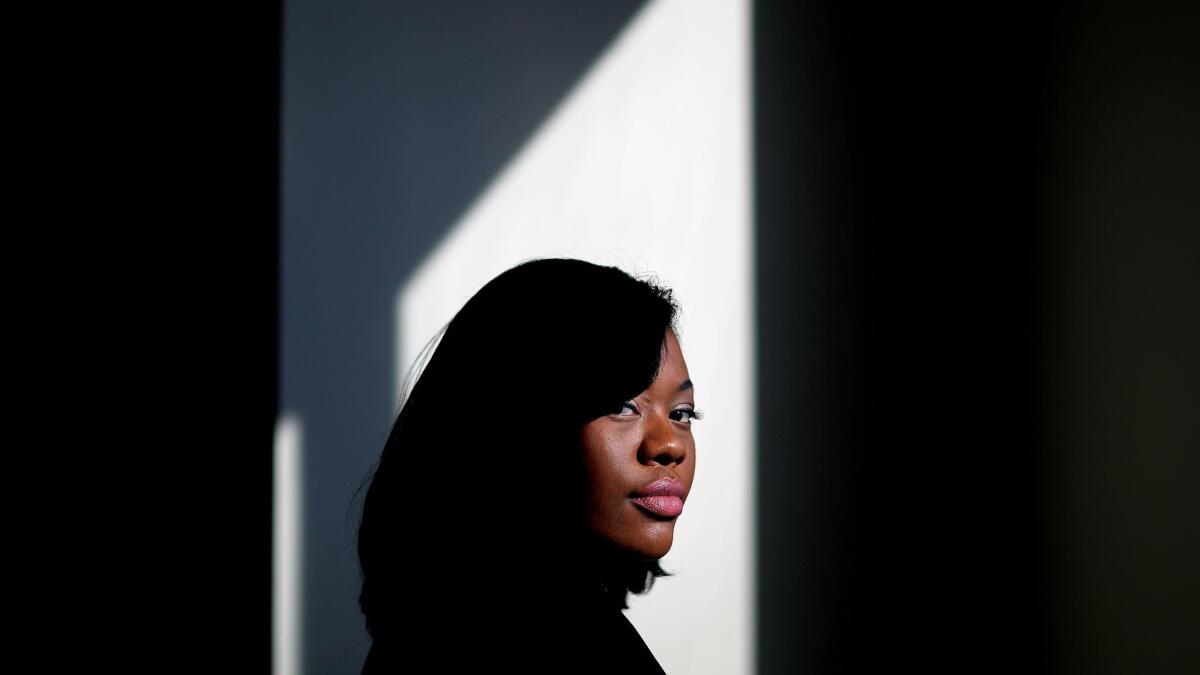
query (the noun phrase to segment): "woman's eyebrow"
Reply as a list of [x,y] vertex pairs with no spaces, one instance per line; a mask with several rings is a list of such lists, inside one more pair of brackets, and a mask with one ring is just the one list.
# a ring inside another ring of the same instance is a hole
[[693,384],[690,378],[683,381],[680,385],[677,391],[683,391],[693,387]]

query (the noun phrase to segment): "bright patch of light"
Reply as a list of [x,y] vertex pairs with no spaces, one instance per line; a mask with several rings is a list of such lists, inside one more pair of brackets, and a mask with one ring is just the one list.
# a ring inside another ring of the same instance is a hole
[[272,629],[273,675],[301,675],[300,639],[302,624],[302,482],[302,428],[299,418],[293,415],[284,415],[277,421],[274,445],[273,585]]

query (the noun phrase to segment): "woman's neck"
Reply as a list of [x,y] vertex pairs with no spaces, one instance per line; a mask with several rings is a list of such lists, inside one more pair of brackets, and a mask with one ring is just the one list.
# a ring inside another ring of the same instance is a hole
[[589,533],[578,550],[578,562],[573,575],[581,586],[589,591],[601,589],[609,602],[619,608],[624,605],[627,594],[627,584],[631,575],[644,568],[644,564],[629,559],[605,540]]

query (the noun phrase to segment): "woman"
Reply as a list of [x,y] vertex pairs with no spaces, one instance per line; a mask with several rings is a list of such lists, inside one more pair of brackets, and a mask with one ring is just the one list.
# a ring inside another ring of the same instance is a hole
[[677,336],[677,306],[672,291],[618,270],[570,258],[530,259],[502,273],[477,292],[443,329],[441,340],[402,407],[371,478],[357,539],[363,586],[359,600],[373,642],[363,673],[401,672],[400,662],[453,671],[515,668],[520,672],[663,672],[623,612],[629,593],[645,593],[664,572],[657,561],[670,550],[675,523],[690,491],[695,469],[695,448],[690,424],[700,416]]

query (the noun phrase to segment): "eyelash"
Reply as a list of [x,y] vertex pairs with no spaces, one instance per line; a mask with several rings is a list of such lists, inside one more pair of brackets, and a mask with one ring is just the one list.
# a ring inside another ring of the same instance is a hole
[[[678,409],[671,412],[683,412],[688,413],[688,423],[695,420],[699,420],[703,418],[703,413],[698,409],[692,408],[694,409]],[[621,407],[622,411],[625,407],[629,407],[637,412],[636,407],[633,406],[631,402],[624,402]]]

